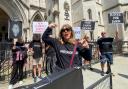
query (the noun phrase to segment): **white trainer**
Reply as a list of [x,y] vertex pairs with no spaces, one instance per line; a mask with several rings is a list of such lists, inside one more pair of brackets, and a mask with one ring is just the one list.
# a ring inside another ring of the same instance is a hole
[[23,81],[19,81],[19,84],[22,85],[23,83]]
[[37,78],[37,82],[41,81],[42,79],[38,77]]
[[9,89],[13,89],[13,85],[9,85],[8,88]]

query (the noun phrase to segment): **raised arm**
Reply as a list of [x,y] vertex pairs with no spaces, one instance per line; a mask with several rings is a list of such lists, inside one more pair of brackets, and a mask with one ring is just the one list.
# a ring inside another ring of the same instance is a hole
[[52,34],[52,30],[56,27],[56,24],[52,23],[53,24],[50,24],[44,33],[42,37],[42,40],[49,45],[53,46],[55,43],[55,41],[56,39],[49,36]]

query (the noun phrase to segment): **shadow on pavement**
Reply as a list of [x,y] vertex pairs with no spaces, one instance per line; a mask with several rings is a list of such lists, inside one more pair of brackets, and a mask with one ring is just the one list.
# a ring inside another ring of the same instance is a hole
[[128,57],[128,53],[124,53],[119,56],[121,56]]
[[[101,74],[101,70],[95,68],[94,67],[93,70],[90,71],[100,74]],[[90,70],[89,68],[88,70]]]
[[128,79],[128,75],[118,73],[119,76],[123,77]]

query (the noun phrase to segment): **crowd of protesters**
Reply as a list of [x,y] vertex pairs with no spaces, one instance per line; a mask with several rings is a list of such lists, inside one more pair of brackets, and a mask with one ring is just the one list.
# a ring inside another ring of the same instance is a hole
[[[31,52],[32,56],[32,70],[34,82],[35,83],[41,80],[42,78],[42,69],[45,69],[47,75],[49,75],[53,73],[59,72],[68,68],[74,67],[78,67],[83,65],[90,65],[90,70],[93,70],[92,66],[91,68],[92,52],[92,44],[90,44],[90,41],[88,36],[86,34],[83,39],[79,39],[79,40],[74,39],[74,35],[72,27],[68,24],[65,24],[61,27],[59,35],[60,38],[58,39],[51,37],[52,30],[56,30],[54,29],[58,26],[54,23],[51,23],[47,28],[43,34],[42,37],[38,34],[34,34],[33,36],[33,40],[29,43],[29,45],[27,49],[24,45],[24,42],[20,39],[19,38],[16,42],[14,39],[14,43],[12,49],[12,57],[13,61],[12,65],[13,67],[10,80],[9,87],[8,89],[13,89],[13,85],[17,83],[18,81],[21,85],[22,84],[23,76],[23,68],[27,62],[27,52]],[[102,44],[103,43],[104,43],[104,40],[101,40],[101,37],[97,42],[99,48],[97,52],[98,54],[100,50],[101,58],[101,62],[102,76],[104,73],[104,65],[106,61],[102,61],[102,60],[106,58],[110,59],[108,62],[107,60],[108,64],[112,64],[112,53],[110,53],[107,49],[106,53],[107,52],[105,55],[102,49],[104,48]],[[45,44],[45,57],[42,52],[43,48],[44,49],[42,45],[44,42]],[[45,59],[45,64],[44,62],[45,68],[42,68],[42,65],[44,61]],[[109,67],[108,70],[107,72],[109,72]],[[103,36],[103,33],[102,34]],[[102,48],[101,46],[102,45]]]

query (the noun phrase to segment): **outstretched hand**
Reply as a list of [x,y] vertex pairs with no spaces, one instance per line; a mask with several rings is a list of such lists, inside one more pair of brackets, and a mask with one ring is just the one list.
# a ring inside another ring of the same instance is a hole
[[80,41],[79,39],[79,44],[83,45],[82,46],[82,47],[87,48],[89,48],[89,44],[88,43],[85,39],[81,39]]
[[69,39],[69,41],[68,42],[74,45],[77,43],[77,40],[73,39]]

